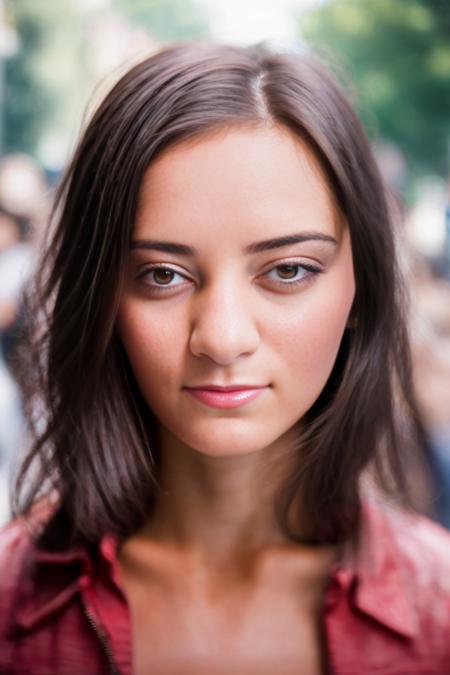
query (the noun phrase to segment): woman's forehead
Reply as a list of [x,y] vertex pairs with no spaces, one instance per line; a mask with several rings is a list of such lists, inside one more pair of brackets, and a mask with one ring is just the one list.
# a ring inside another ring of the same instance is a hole
[[242,127],[223,130],[181,143],[163,152],[147,170],[141,186],[134,235],[138,237],[151,230],[157,233],[169,232],[202,235],[202,229],[210,233],[212,229],[229,233],[235,229],[243,235],[271,236],[282,230],[322,230],[332,236],[338,234],[336,211],[331,193],[318,161],[310,148],[290,131],[280,126],[267,125],[250,128]]

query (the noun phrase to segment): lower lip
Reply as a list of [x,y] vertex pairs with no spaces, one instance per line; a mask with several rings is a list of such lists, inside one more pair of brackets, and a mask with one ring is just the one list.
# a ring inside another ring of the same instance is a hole
[[235,408],[242,406],[257,398],[267,387],[245,390],[221,391],[190,389],[186,389],[190,394],[203,403],[214,408],[226,409]]

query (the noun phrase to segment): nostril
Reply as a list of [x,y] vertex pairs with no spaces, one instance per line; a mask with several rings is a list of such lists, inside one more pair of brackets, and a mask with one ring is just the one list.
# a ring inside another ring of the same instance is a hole
[[202,316],[202,320],[195,327],[190,336],[189,347],[192,354],[198,357],[210,359],[215,363],[222,366],[230,365],[239,357],[253,354],[257,349],[260,343],[259,334],[254,324],[249,321],[239,320],[233,320],[232,325],[225,326],[219,321],[210,322],[207,316]]

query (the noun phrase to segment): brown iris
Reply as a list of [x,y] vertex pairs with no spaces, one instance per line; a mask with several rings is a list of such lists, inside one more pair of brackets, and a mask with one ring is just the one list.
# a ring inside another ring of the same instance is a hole
[[174,272],[171,270],[160,268],[162,269],[157,269],[153,271],[155,281],[160,284],[164,284],[165,285],[169,283],[173,278]]
[[279,275],[280,276],[285,279],[290,279],[296,276],[298,266],[296,265],[282,265],[277,267],[277,271]]

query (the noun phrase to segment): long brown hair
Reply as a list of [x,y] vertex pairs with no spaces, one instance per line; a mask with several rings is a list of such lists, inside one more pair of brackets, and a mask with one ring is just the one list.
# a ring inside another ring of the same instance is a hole
[[262,45],[246,48],[194,43],[172,45],[132,68],[110,91],[89,122],[56,196],[52,225],[39,269],[28,294],[28,332],[24,341],[22,386],[33,442],[18,475],[14,504],[15,513],[26,513],[40,496],[56,497],[58,509],[45,534],[65,532],[65,541],[95,542],[107,531],[126,538],[149,516],[158,494],[158,449],[155,439],[155,419],[142,398],[114,326],[124,279],[127,251],[135,217],[138,192],[145,171],[156,156],[169,146],[217,127],[272,122],[284,126],[312,147],[350,231],[356,283],[350,327],[346,330],[335,365],[325,389],[303,420],[297,464],[276,505],[280,524],[290,536],[300,538],[292,525],[291,507],[300,491],[305,515],[301,538],[310,542],[336,542],[356,533],[361,499],[360,479],[366,467],[374,467],[380,485],[398,495],[405,494],[403,434],[400,427],[415,428],[416,414],[411,392],[409,347],[404,314],[404,293],[396,261],[395,238],[384,191],[368,142],[355,113],[331,76],[309,56],[271,51]]

